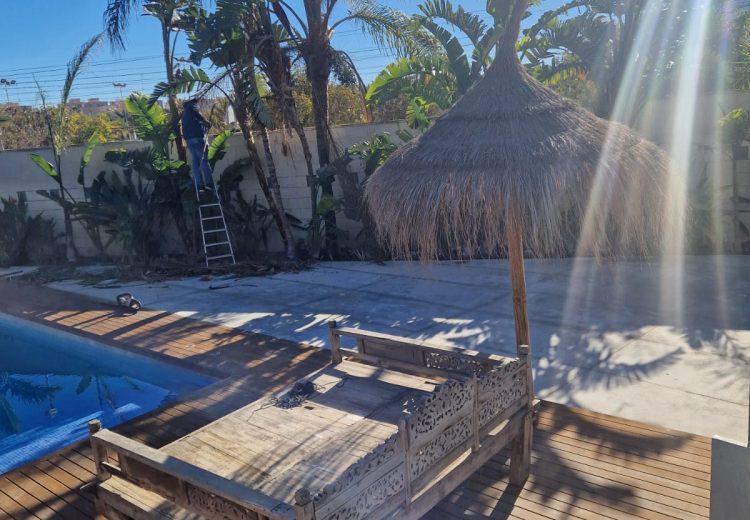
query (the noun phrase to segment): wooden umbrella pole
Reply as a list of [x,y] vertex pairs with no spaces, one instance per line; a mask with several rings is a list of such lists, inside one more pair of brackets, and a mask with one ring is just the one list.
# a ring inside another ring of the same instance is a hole
[[529,326],[527,308],[524,263],[523,246],[520,220],[517,209],[508,210],[507,225],[508,254],[511,278],[517,350],[522,345],[530,346]]
[[510,472],[509,478],[512,485],[522,485],[528,477],[530,469],[530,459],[533,429],[532,414],[534,397],[529,327],[527,310],[522,233],[520,215],[518,209],[515,205],[508,209],[506,221],[508,248],[508,254],[512,288],[516,341],[518,357],[526,363],[527,406],[528,412],[525,418],[521,431],[512,443],[511,449]]

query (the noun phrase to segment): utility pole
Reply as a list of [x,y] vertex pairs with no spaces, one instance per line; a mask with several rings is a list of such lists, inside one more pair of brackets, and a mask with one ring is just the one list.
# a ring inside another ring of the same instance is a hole
[[113,87],[118,88],[120,92],[120,100],[123,101],[124,117],[127,129],[128,139],[132,139],[132,132],[129,121],[127,109],[124,105],[124,101],[123,90],[127,85],[126,83],[122,82],[112,82]]

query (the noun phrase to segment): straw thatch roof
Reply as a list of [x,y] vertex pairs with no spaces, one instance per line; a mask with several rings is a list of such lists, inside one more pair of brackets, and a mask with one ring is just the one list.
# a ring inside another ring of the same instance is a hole
[[[514,204],[522,223],[524,244],[530,253],[540,256],[567,254],[577,246],[579,254],[615,254],[648,253],[659,243],[667,216],[665,198],[670,177],[667,158],[660,149],[625,126],[600,119],[574,102],[566,99],[531,78],[519,62],[514,47],[517,29],[503,44],[487,74],[421,136],[400,148],[367,180],[366,199],[380,236],[396,256],[432,259],[445,254],[475,255],[504,253],[507,210]],[[516,11],[516,30],[521,20]]]

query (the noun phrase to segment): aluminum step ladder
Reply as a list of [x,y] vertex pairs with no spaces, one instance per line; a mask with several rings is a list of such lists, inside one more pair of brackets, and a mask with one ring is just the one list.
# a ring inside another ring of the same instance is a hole
[[203,194],[196,192],[198,202],[199,218],[204,249],[206,268],[221,263],[228,263],[232,265],[236,263],[231,239],[229,235],[221,202],[214,186],[212,191],[206,190]]

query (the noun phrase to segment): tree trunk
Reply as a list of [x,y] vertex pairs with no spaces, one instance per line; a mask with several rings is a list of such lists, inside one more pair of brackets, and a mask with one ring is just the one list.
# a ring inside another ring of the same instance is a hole
[[[312,45],[314,50],[309,56],[307,62],[307,72],[311,87],[311,95],[316,137],[316,144],[320,169],[330,164],[331,144],[329,130],[328,81],[330,73],[330,60],[328,54],[330,43],[326,38],[325,45]],[[337,237],[336,216],[334,211],[329,211],[323,216],[325,223],[326,253],[329,258],[337,257]],[[321,190],[324,195],[333,197],[333,189],[332,182],[321,184]]]
[[237,121],[243,135],[245,141],[245,145],[260,187],[263,193],[285,247],[285,251],[289,250],[288,243],[290,239],[286,232],[287,227],[284,223],[287,216],[280,211],[269,185],[268,181],[266,177],[248,120],[240,108],[235,106]]
[[[305,162],[307,169],[307,181],[310,191],[311,213],[311,219],[310,226],[317,230],[319,219],[316,210],[318,195],[318,189],[315,180],[315,172],[312,160],[312,154],[308,140],[303,127],[299,121],[293,101],[285,98],[282,101],[285,118],[297,135],[301,145]],[[317,258],[319,251],[311,251],[312,256]],[[313,242],[317,243],[317,239]]]
[[279,213],[282,217],[281,222],[286,238],[285,243],[286,254],[288,259],[292,260],[296,258],[295,245],[293,239],[293,233],[284,209],[282,197],[274,160],[270,146],[267,127],[261,126],[260,130],[268,173],[268,179],[270,190],[276,200],[277,208]]
[[[187,162],[186,152],[179,123],[180,116],[177,104],[177,99],[176,94],[170,93],[168,97],[169,110],[170,114],[170,126],[176,135],[175,142],[179,161]],[[162,35],[163,51],[165,63],[167,80],[171,84],[174,80],[174,70],[170,46],[169,33],[169,26],[162,20]]]

